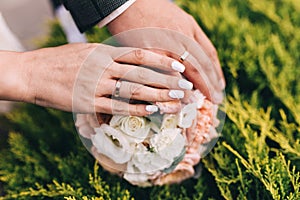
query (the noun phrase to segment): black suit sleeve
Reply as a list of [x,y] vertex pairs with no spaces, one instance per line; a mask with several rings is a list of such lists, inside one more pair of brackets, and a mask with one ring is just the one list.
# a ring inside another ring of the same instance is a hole
[[64,5],[70,12],[76,24],[81,32],[83,32],[95,25],[104,18],[110,14],[119,7],[128,1],[129,0],[62,0],[62,1]]

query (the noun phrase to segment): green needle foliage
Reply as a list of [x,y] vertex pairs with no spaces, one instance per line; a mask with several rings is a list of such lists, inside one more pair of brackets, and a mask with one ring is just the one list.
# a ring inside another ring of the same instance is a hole
[[[0,165],[0,181],[3,186],[3,194],[0,199],[65,199],[69,200],[128,199],[187,199],[277,199],[300,200],[300,80],[300,16],[300,0],[294,0],[196,0],[190,1],[178,0],[177,3],[188,12],[192,14],[217,48],[227,82],[226,92],[227,96],[223,109],[227,115],[221,138],[211,153],[201,161],[201,176],[197,179],[190,179],[179,185],[156,187],[143,189],[132,186],[117,177],[110,175],[99,167],[83,146],[75,130],[73,119],[71,114],[32,105],[22,105],[5,117],[11,125],[7,143],[1,150]],[[54,46],[66,43],[64,35],[58,24],[54,22],[49,39],[41,46]],[[96,42],[104,40],[108,35],[107,30],[92,29],[87,33],[89,41]]]

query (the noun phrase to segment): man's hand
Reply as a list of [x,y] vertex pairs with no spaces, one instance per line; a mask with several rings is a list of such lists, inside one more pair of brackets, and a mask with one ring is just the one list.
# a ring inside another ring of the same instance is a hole
[[[184,74],[189,80],[193,82],[195,87],[199,89],[211,100],[216,103],[221,103],[223,96],[222,90],[225,88],[225,81],[218,57],[216,49],[191,15],[190,15],[174,4],[166,0],[138,0],[118,17],[109,24],[108,27],[111,33],[115,35],[129,30],[154,27],[164,29],[172,30],[180,33],[186,36],[199,45],[198,47],[194,45],[190,45],[191,42],[185,39],[178,40],[171,32],[167,34],[167,38],[157,38],[157,34],[147,34],[148,40],[146,45],[149,45],[149,41],[154,43],[149,46],[158,47],[155,43],[168,42],[169,44],[173,42],[175,54],[165,51],[160,51],[160,53],[170,56],[176,59],[186,51],[187,51],[194,57],[189,59],[184,63],[186,66],[186,70]],[[144,44],[136,45],[138,38],[135,37],[135,40],[126,39],[125,43],[132,46],[145,47]],[[141,39],[145,39],[141,36],[137,36]],[[193,63],[193,58],[195,62],[198,62],[198,64]],[[131,40],[134,44],[130,44]],[[166,33],[162,33],[163,36]],[[203,48],[204,52],[201,52]]]

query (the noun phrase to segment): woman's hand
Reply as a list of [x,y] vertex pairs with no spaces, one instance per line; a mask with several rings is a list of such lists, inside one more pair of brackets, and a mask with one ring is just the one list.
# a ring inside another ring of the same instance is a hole
[[[178,59],[186,51],[188,51],[194,59],[194,63],[187,59],[184,63],[186,67],[185,76],[194,83],[195,87],[201,91],[211,100],[216,103],[222,102],[223,96],[222,90],[225,88],[225,81],[218,57],[216,49],[197,23],[193,17],[188,14],[176,5],[166,0],[137,0],[134,4],[129,7],[126,11],[119,16],[108,25],[110,31],[114,36],[122,32],[138,29],[137,34],[132,33],[132,40],[128,38],[128,34],[125,41],[127,45],[146,48],[147,47],[154,49],[161,49],[160,53]],[[182,34],[194,41],[198,46],[193,44],[187,39],[178,38],[172,31]],[[161,32],[153,30],[146,28],[160,28]],[[165,50],[167,49],[171,49],[173,54]],[[205,56],[201,53],[204,49]],[[144,41],[144,45],[140,43]],[[168,32],[167,30],[173,30]]]
[[[185,90],[189,90],[193,87],[192,83],[182,79],[178,74],[184,71],[184,66],[178,62],[171,58],[154,53],[150,51],[133,48],[119,47],[114,47],[101,44],[70,44],[58,47],[48,48],[22,53],[21,58],[22,68],[24,72],[22,77],[24,94],[21,100],[27,102],[34,103],[42,106],[56,108],[61,110],[85,113],[89,113],[96,112],[114,114],[135,115],[140,116],[150,114],[157,111],[157,107],[148,103],[148,105],[142,104],[130,104],[128,99],[138,100],[147,102],[168,101],[174,99],[183,98]],[[118,93],[120,97],[115,97],[116,84],[118,80],[122,80]]]

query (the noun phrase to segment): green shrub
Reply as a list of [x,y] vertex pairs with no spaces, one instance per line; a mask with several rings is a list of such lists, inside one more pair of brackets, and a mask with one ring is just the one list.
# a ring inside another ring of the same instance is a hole
[[[202,0],[188,1],[180,0],[176,2],[194,16],[217,48],[227,82],[227,99],[224,107],[227,117],[221,136],[215,148],[201,163],[202,169],[200,178],[186,181],[179,185],[175,185],[143,189],[132,186],[117,177],[110,175],[94,164],[94,160],[83,146],[75,130],[71,114],[31,105],[23,105],[10,114],[6,116],[12,125],[8,141],[8,147],[1,149],[0,166],[0,180],[4,186],[5,196],[0,199],[82,199],[229,199],[300,199],[300,83],[298,79],[300,75],[300,6],[299,0],[225,0],[221,1],[211,0]],[[43,43],[43,46],[53,46],[65,43],[65,38],[59,26],[54,22],[49,40]],[[88,32],[89,41],[103,41],[108,35],[106,30],[93,29]]]

